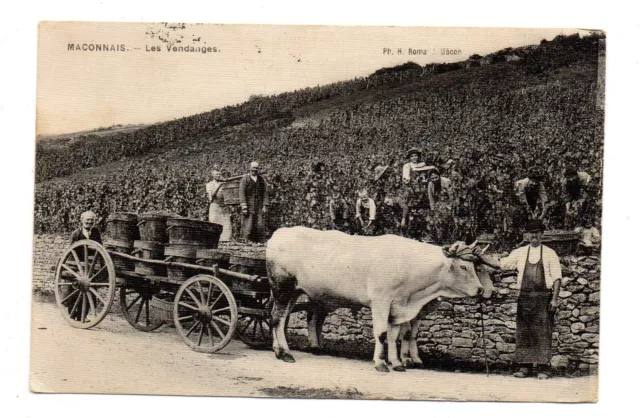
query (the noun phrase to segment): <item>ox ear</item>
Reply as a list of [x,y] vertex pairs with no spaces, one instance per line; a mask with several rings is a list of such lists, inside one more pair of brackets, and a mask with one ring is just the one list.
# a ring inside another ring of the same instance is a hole
[[496,290],[491,279],[491,275],[485,266],[476,266],[476,273],[480,282],[483,287],[483,293],[482,298],[486,299],[490,298]]

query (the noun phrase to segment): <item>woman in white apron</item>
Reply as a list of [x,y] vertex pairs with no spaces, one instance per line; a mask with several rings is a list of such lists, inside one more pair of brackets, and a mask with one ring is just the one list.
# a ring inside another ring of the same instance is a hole
[[223,228],[219,241],[230,241],[232,233],[231,215],[224,207],[224,202],[222,192],[222,187],[224,184],[220,170],[212,170],[213,181],[206,184],[206,191],[209,203],[209,207],[208,218],[209,222],[221,225]]

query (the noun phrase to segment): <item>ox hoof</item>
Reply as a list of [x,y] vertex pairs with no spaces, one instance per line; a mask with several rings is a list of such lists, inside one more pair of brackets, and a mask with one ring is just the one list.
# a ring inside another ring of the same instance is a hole
[[320,347],[310,347],[312,346],[308,347],[304,350],[311,354],[316,355],[318,355],[322,353],[322,351]]
[[393,370],[397,372],[406,372],[406,368],[403,365],[393,366]]
[[376,371],[381,372],[390,372],[390,371],[386,364],[380,364],[375,366]]
[[293,356],[287,353],[283,353],[280,359],[285,362],[290,363],[295,363],[295,360]]

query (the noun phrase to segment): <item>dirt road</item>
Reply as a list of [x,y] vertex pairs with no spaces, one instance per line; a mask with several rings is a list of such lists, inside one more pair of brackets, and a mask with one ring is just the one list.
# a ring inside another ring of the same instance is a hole
[[238,341],[232,341],[223,351],[211,355],[194,352],[185,345],[174,329],[166,326],[154,332],[146,333],[135,330],[120,316],[110,315],[98,326],[90,330],[75,329],[67,325],[54,304],[34,302],[33,309],[31,351],[31,389],[38,392],[146,394],[193,395],[206,396],[303,397],[326,397],[408,399],[462,399],[484,401],[554,401],[569,402],[594,401],[597,395],[597,377],[555,378],[544,382],[533,379],[517,379],[509,376],[410,370],[405,373],[377,373],[369,361],[314,355],[297,351],[293,353],[297,361],[294,365],[277,361],[271,351],[256,351],[248,348]]

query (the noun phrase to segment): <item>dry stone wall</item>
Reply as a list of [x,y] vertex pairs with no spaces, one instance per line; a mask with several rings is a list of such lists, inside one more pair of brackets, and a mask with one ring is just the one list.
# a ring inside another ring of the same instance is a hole
[[[497,291],[493,298],[480,304],[474,299],[443,300],[438,311],[421,321],[418,337],[419,348],[427,362],[436,360],[455,364],[480,366],[484,364],[484,351],[482,343],[482,312],[484,316],[485,345],[489,362],[495,367],[505,367],[511,364],[515,350],[515,318],[518,294],[515,277],[505,277],[494,282]],[[564,269],[558,310],[555,316],[552,365],[555,369],[585,373],[596,373],[599,356],[600,295],[600,258],[595,256],[570,256],[560,258]],[[359,310],[339,309],[328,316],[323,326],[324,340],[338,352],[352,348],[370,354],[373,346],[373,336],[370,310],[364,308]],[[52,294],[55,264],[67,244],[67,237],[52,235],[38,235],[34,237],[33,262],[33,287],[35,292]],[[306,313],[299,313],[294,315],[289,324],[289,334],[306,339]]]
[[53,294],[54,271],[57,261],[68,244],[68,237],[57,235],[35,235],[33,249],[33,271],[32,284],[34,291],[47,294]]
[[[484,313],[485,346],[489,363],[498,368],[505,368],[512,364],[515,348],[516,316],[518,292],[515,277],[495,278],[496,294],[491,299],[480,304],[474,299],[443,300],[437,311],[420,322],[418,344],[425,360],[434,363],[447,363],[476,366],[480,368],[484,366],[484,352],[482,340],[482,313]],[[558,310],[555,315],[552,343],[553,353],[551,364],[553,368],[560,371],[584,373],[596,373],[599,353],[600,281],[600,257],[570,256],[561,258],[563,274]],[[374,344],[370,310],[363,309],[354,313],[348,309],[340,309],[328,316],[323,327],[325,341],[336,348],[341,344],[364,347],[371,351]],[[302,313],[289,323],[290,333],[306,337],[306,316]]]

